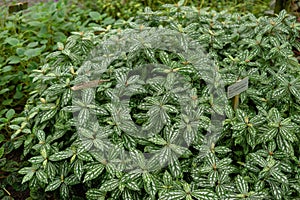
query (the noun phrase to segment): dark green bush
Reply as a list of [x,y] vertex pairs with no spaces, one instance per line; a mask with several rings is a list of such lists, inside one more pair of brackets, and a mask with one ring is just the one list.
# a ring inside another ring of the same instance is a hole
[[[48,55],[46,63],[38,70],[34,70],[31,75],[36,86],[25,108],[25,120],[22,126],[15,125],[11,127],[16,130],[12,138],[23,137],[16,142],[24,147],[24,154],[31,164],[18,172],[24,175],[22,183],[29,183],[32,193],[39,191],[53,191],[57,198],[66,199],[84,198],[91,199],[214,199],[298,199],[300,186],[299,177],[300,158],[299,151],[299,108],[300,90],[298,61],[293,57],[293,48],[298,49],[299,26],[294,18],[281,11],[280,16],[256,18],[253,14],[244,15],[202,10],[177,4],[164,5],[165,10],[153,12],[149,9],[134,22],[123,22],[134,30],[110,30],[104,35],[96,35],[92,32],[76,33],[69,37],[64,45],[60,44],[59,50]],[[223,97],[226,87],[245,77],[249,77],[249,89],[240,94],[240,104],[237,110],[232,110],[230,101],[225,101]],[[190,45],[194,49],[203,48],[214,64],[198,58],[205,54],[185,55],[186,50]],[[182,33],[194,40],[185,40],[178,36],[178,41],[171,38],[177,34]],[[168,48],[162,50],[150,42],[154,41],[158,44],[163,43],[162,37]],[[218,120],[222,120],[225,113],[227,118],[223,121],[220,131]],[[179,46],[183,47],[174,52],[169,49]],[[148,27],[160,27],[156,33]],[[85,197],[78,193],[78,188],[85,192]],[[151,152],[156,156],[146,158]],[[36,195],[37,200],[45,197]],[[197,67],[199,63],[203,63],[201,68]]]

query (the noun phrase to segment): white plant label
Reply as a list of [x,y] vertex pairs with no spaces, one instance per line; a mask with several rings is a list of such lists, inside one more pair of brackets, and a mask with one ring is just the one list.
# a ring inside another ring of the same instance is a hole
[[228,87],[227,93],[228,99],[229,99],[247,90],[248,88],[249,78],[247,77],[243,79]]

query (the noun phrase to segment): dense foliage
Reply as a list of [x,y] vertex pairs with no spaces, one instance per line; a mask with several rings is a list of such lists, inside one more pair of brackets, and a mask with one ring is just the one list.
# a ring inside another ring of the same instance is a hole
[[[133,30],[111,30],[105,35],[96,35],[92,32],[78,32],[69,37],[64,45],[60,44],[59,50],[48,55],[46,63],[38,70],[34,70],[31,75],[36,86],[25,108],[25,117],[16,121],[23,121],[21,125],[16,124],[10,127],[16,130],[12,137],[22,137],[16,143],[23,146],[30,165],[18,171],[24,175],[22,183],[29,183],[31,191],[36,194],[34,198],[41,199],[46,194],[38,191],[55,191],[59,199],[79,198],[78,187],[83,191],[88,199],[293,199],[299,197],[299,127],[299,106],[300,92],[298,76],[299,72],[299,64],[293,56],[293,48],[300,49],[297,40],[299,28],[294,18],[281,11],[280,16],[255,18],[252,14],[243,15],[201,10],[200,12],[192,7],[186,7],[179,3],[166,5],[164,11],[153,12],[149,9],[135,22],[128,22],[124,24]],[[249,77],[249,89],[240,96],[241,101],[238,110],[232,110],[230,101],[218,102],[224,100],[222,92],[218,93],[222,79],[226,87],[244,77]],[[196,44],[202,46],[214,63],[203,62],[202,68],[198,68],[198,63],[194,59],[205,54],[184,56],[185,49]],[[215,123],[213,115],[227,114],[221,130],[211,126]],[[170,42],[167,47],[179,45],[184,49],[173,52],[168,48],[159,48],[162,41]],[[177,36],[178,41],[171,39],[176,32],[181,33],[195,40],[184,40]],[[147,27],[161,27],[155,32]]]
[[[123,18],[127,19],[142,11],[142,8],[149,7],[153,10],[160,10],[162,5],[167,4],[175,4],[179,2],[176,0],[136,0],[132,1],[126,0],[105,0],[89,1],[77,0],[86,5],[90,8],[92,8],[100,12],[104,12],[109,14],[109,16],[113,16],[119,18]],[[246,13],[250,12],[256,15],[263,15],[265,11],[269,9],[270,0],[234,0],[236,1],[228,0],[223,0],[219,1],[211,0],[201,0],[197,1],[193,0],[185,0],[181,2],[186,6],[192,6],[196,7],[200,9],[207,7],[214,10],[220,11],[227,10],[230,12],[241,12]]]
[[30,7],[26,10],[14,13],[8,13],[8,7],[1,6],[0,31],[0,95],[0,178],[1,185],[0,196],[10,193],[1,188],[14,188],[19,194],[21,190],[26,190],[26,185],[21,185],[21,178],[17,172],[23,165],[21,161],[22,155],[20,148],[20,145],[16,145],[18,138],[10,139],[14,131],[11,127],[23,121],[23,118],[14,119],[23,116],[22,111],[31,91],[33,90],[34,84],[29,76],[33,69],[38,69],[40,64],[44,62],[46,55],[59,48],[61,43],[65,43],[68,36],[74,31],[83,31],[87,29],[93,30],[97,34],[104,32],[116,21],[111,17],[100,14],[87,8],[83,10],[75,4],[69,7],[61,1],[56,3],[52,2],[46,3],[41,3]]
[[[258,2],[254,0],[247,4],[237,0],[235,8],[232,1],[223,1],[217,5],[212,1],[181,1],[177,3],[168,1],[160,8],[161,1],[86,1],[74,0],[73,6],[68,6],[62,1],[36,5],[25,11],[7,15],[7,9],[2,10],[0,42],[0,87],[1,100],[0,111],[0,197],[21,199],[28,196],[32,199],[229,199],[299,199],[300,193],[299,101],[300,97],[299,64],[292,51],[299,50],[299,25],[294,17],[283,11],[276,17],[256,17],[252,14],[231,13],[236,10],[251,11]],[[238,109],[232,109],[232,102],[225,97],[227,87],[245,77],[249,77],[249,89],[240,94],[240,103]],[[31,193],[21,197],[9,193],[14,190],[20,193],[29,187]],[[227,6],[233,10],[217,12],[203,6],[211,6],[219,10]],[[132,19],[133,13],[141,13]],[[144,6],[151,6],[142,12]]]

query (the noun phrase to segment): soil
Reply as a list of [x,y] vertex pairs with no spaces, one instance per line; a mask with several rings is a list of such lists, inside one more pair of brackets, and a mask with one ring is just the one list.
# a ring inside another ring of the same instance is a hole
[[9,186],[5,189],[10,192],[10,196],[15,200],[24,200],[30,196],[30,192],[29,190],[21,191],[15,191],[12,186]]

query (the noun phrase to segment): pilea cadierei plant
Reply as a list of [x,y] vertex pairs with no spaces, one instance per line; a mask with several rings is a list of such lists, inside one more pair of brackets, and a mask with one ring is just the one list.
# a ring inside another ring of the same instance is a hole
[[[28,156],[30,165],[19,171],[24,175],[23,182],[29,184],[32,191],[55,191],[60,199],[159,199],[164,200],[181,199],[298,199],[300,194],[299,113],[300,86],[299,77],[299,65],[291,50],[300,48],[297,40],[299,27],[294,18],[283,11],[278,16],[257,18],[250,14],[243,15],[201,10],[177,4],[178,5],[165,5],[165,10],[154,12],[148,9],[134,22],[123,23],[132,29],[113,30],[101,37],[89,32],[74,34],[56,51],[49,55],[46,63],[31,75],[38,86],[27,103],[25,111],[26,119],[21,126],[15,126],[16,131],[13,137],[23,137],[19,141],[24,147],[24,155]],[[245,77],[249,77],[249,88],[240,95],[240,105],[235,111],[232,107],[231,101],[225,99],[226,87]],[[195,54],[185,54],[190,47]],[[165,48],[160,48],[162,43],[166,44]],[[79,189],[83,191],[84,195],[78,193]]]

